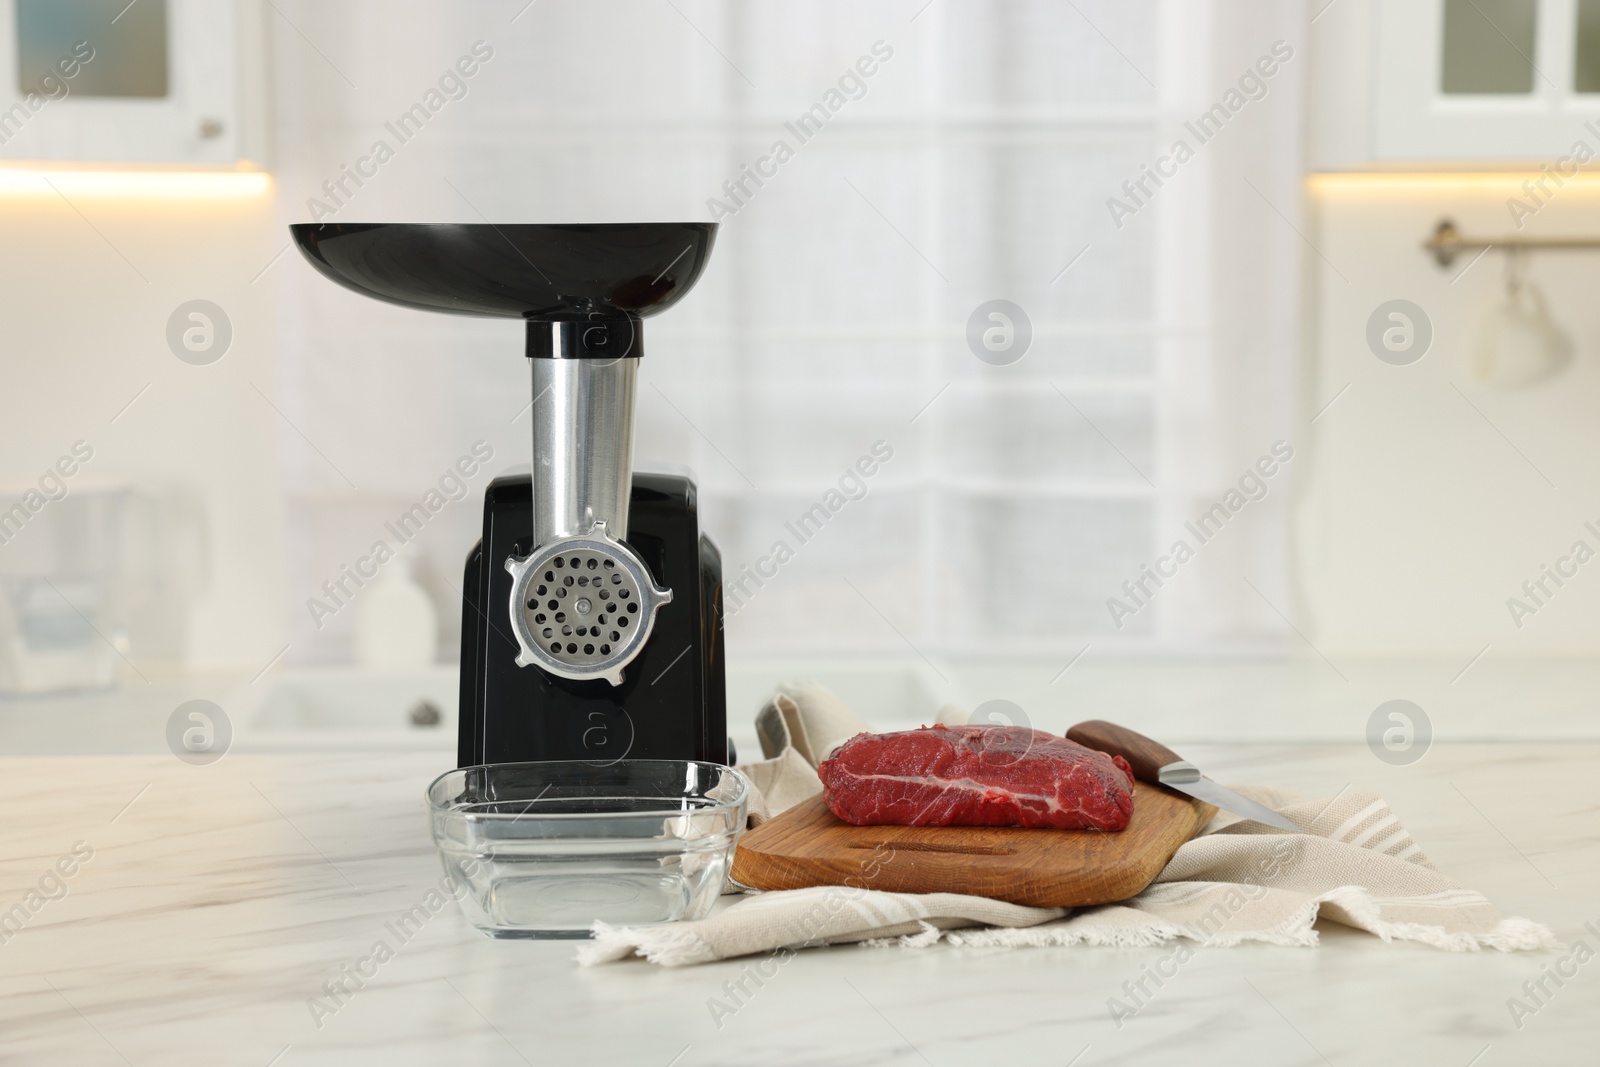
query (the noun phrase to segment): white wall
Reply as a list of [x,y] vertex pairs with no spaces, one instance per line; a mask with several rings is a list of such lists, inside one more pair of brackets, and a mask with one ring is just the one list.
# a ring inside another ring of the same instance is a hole
[[[1600,470],[1592,459],[1600,450],[1600,330],[1594,297],[1600,252],[1535,254],[1529,275],[1574,343],[1574,363],[1563,375],[1544,384],[1505,393],[1476,383],[1467,360],[1483,314],[1504,294],[1503,254],[1492,251],[1458,279],[1466,260],[1445,272],[1418,246],[1441,217],[1450,216],[1468,233],[1497,236],[1514,230],[1504,202],[1517,191],[1518,177],[1474,179],[1470,184],[1313,185],[1311,236],[1327,261],[1316,264],[1315,362],[1303,408],[1308,419],[1348,384],[1349,388],[1311,427],[1312,473],[1298,518],[1298,552],[1310,632],[1327,654],[1450,653],[1469,657],[1492,642],[1495,654],[1593,654],[1600,649],[1600,565],[1590,565],[1518,629],[1505,602],[1581,537],[1600,550],[1600,539],[1582,529],[1585,520],[1600,522]],[[1436,331],[1430,352],[1413,366],[1391,366],[1376,359],[1365,341],[1367,319],[1379,304],[1400,297],[1422,306]],[[1527,228],[1541,234],[1600,234],[1600,183],[1566,187]]]
[[[95,193],[56,177],[71,203],[40,181],[25,177],[0,183],[5,243],[0,269],[5,325],[0,346],[0,481],[9,486],[32,482],[79,438],[95,450],[79,478],[130,484],[198,506],[203,548],[192,554],[193,574],[202,584],[192,604],[147,604],[145,611],[173,618],[147,618],[139,628],[160,636],[128,653],[146,674],[187,656],[189,666],[260,669],[283,647],[283,531],[278,444],[281,422],[266,399],[276,391],[276,312],[271,285],[251,283],[276,252],[270,182],[259,192],[214,197],[173,194],[156,179]],[[167,346],[167,318],[179,304],[200,297],[222,306],[234,326],[231,348],[209,367],[182,363]],[[2,555],[41,531],[26,528]]]
[[[1563,376],[1532,388],[1498,392],[1476,382],[1467,361],[1485,311],[1504,296],[1504,256],[1495,250],[1461,274],[1471,256],[1442,271],[1419,245],[1442,217],[1453,218],[1465,232],[1490,238],[1516,232],[1506,200],[1519,193],[1524,174],[1455,173],[1313,179],[1308,204],[1306,261],[1315,283],[1302,426],[1348,385],[1343,395],[1308,429],[1311,468],[1296,517],[1300,626],[1329,656],[1435,654],[1467,661],[1488,645],[1490,656],[1593,655],[1600,650],[1600,565],[1586,567],[1519,628],[1506,602],[1581,537],[1600,550],[1600,539],[1582,529],[1585,519],[1600,522],[1600,471],[1591,459],[1600,448],[1600,329],[1594,299],[1600,252],[1535,253],[1528,276],[1574,344],[1575,362]],[[1364,171],[1371,101],[1367,92],[1372,25],[1371,0],[1340,0],[1313,25],[1308,137],[1313,168]],[[1378,361],[1365,341],[1367,319],[1379,304],[1400,297],[1423,307],[1436,334],[1422,361],[1402,368]],[[1600,183],[1589,177],[1570,183],[1526,225],[1524,236],[1600,236]],[[1485,166],[1464,158],[1458,172]]]

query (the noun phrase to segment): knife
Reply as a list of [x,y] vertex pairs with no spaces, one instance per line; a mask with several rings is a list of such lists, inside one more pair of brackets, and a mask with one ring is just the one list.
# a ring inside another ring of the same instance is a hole
[[1065,733],[1068,739],[1089,748],[1124,757],[1129,763],[1137,780],[1174,789],[1242,817],[1294,833],[1300,833],[1300,828],[1281,815],[1202,776],[1198,768],[1159,743],[1132,730],[1101,720],[1092,720],[1075,725]]

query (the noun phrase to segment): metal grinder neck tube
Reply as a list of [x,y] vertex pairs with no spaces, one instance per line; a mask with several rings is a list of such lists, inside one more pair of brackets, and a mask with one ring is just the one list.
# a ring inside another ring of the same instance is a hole
[[637,357],[609,359],[575,358],[532,358],[533,496],[535,547],[557,538],[585,534],[596,520],[605,522],[608,535],[617,540],[626,538],[631,484]]

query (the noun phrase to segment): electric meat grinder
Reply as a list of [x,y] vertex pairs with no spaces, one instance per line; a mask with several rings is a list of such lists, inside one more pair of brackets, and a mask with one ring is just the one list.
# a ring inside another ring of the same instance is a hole
[[482,538],[469,554],[464,577],[458,766],[552,760],[680,759],[732,763],[726,725],[720,553],[700,529],[696,485],[689,476],[633,472],[632,427],[642,319],[676,304],[700,278],[714,242],[715,223],[652,223],[598,225],[300,224],[290,227],[301,252],[323,275],[362,294],[411,308],[525,320],[533,394],[533,477],[502,475],[486,488]]

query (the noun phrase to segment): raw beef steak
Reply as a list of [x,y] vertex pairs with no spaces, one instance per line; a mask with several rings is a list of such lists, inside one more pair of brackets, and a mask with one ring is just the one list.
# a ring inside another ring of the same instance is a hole
[[1084,747],[1062,737],[1020,726],[930,726],[886,734],[859,734],[838,747],[818,768],[828,806],[840,819],[855,825],[966,826],[1016,826],[1034,828],[1122,830],[1131,815],[1133,775],[1126,760]]

